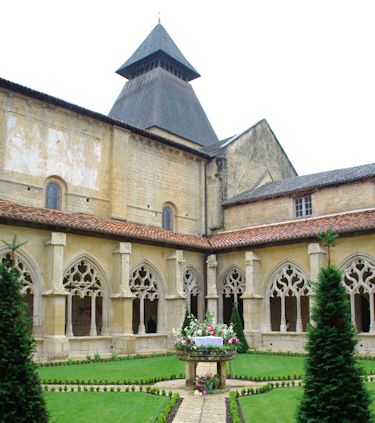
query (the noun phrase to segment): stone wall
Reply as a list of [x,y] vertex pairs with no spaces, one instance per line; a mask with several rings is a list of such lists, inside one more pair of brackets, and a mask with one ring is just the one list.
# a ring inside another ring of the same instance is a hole
[[205,201],[204,196],[204,160],[175,148],[167,147],[159,142],[137,136],[126,130],[83,115],[5,90],[0,90],[0,102],[2,117],[0,129],[0,189],[2,198],[38,206],[44,206],[46,183],[53,180],[61,185],[63,192],[63,209],[68,211],[122,219],[132,222],[161,227],[161,211],[166,201],[175,205],[175,230],[186,233],[200,234],[204,232]]
[[[339,186],[323,188],[312,193],[312,216],[308,217],[316,217],[328,214],[338,213],[375,207],[375,185],[373,181],[362,181],[354,183],[348,184],[343,184]],[[225,229],[228,230],[279,222],[296,219],[295,214],[295,210],[294,197],[286,196],[281,197],[231,206],[224,209],[224,215]],[[302,196],[302,194],[296,196]]]

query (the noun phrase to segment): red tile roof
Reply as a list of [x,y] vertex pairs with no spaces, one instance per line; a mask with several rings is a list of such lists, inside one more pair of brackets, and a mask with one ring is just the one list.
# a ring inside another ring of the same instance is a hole
[[77,232],[83,234],[110,237],[116,239],[123,239],[142,242],[146,241],[150,243],[161,244],[166,244],[172,246],[177,246],[202,250],[209,248],[209,242],[205,237],[177,233],[154,227],[137,224],[128,223],[121,221],[102,218],[84,214],[78,214],[56,210],[35,207],[4,200],[0,200],[0,222],[21,224],[27,226],[31,226],[50,229],[53,227],[55,231]]
[[375,231],[375,209],[371,209],[344,213],[315,218],[303,219],[282,223],[265,225],[239,230],[218,233],[208,238],[201,236],[182,234],[144,225],[128,223],[116,220],[100,218],[94,216],[60,211],[30,206],[0,199],[0,222],[42,228],[49,230],[71,232],[94,236],[100,236],[119,240],[146,243],[210,252],[227,250],[247,247],[254,248],[271,244],[282,243],[314,238],[330,227],[337,233],[344,235]]
[[375,209],[364,210],[324,216],[315,218],[300,219],[288,222],[258,226],[241,230],[229,231],[216,234],[210,238],[210,242],[212,249],[218,250],[239,248],[250,245],[254,247],[263,245],[302,240],[303,239],[316,238],[316,236],[325,232],[331,226],[334,232],[342,235],[349,234],[353,234],[366,232],[375,230]]

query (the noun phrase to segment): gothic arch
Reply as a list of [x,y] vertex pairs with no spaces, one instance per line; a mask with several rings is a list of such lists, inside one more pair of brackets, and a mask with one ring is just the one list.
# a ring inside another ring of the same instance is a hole
[[166,284],[161,272],[148,260],[144,259],[132,268],[129,281],[130,289],[135,296],[133,303],[133,329],[134,333],[142,334],[146,334],[146,324],[151,317],[155,320],[156,315],[156,332],[161,332],[165,330],[166,317],[165,296],[166,288]]
[[63,281],[64,287],[69,294],[66,300],[66,336],[87,336],[108,335],[110,331],[109,327],[110,317],[110,309],[109,305],[111,290],[108,277],[104,269],[100,264],[98,260],[91,256],[85,253],[77,256],[65,267]]
[[183,271],[183,289],[185,294],[187,298],[187,308],[189,312],[193,314],[197,317],[201,319],[203,318],[204,308],[204,292],[203,279],[199,272],[191,265],[186,265]]
[[219,278],[218,286],[219,306],[219,315],[222,322],[229,323],[231,313],[232,303],[237,302],[242,322],[243,322],[242,294],[245,292],[246,286],[245,274],[239,266],[235,265],[230,265],[224,270]]
[[342,272],[342,282],[348,294],[350,302],[352,322],[359,332],[366,332],[375,333],[375,309],[374,305],[375,285],[375,258],[368,254],[361,252],[357,252],[351,254],[342,261],[338,267]]
[[[22,291],[23,293],[32,295],[32,309],[33,329],[33,333],[35,336],[42,335],[43,308],[42,305],[42,295],[44,284],[42,274],[37,263],[24,249],[20,248],[15,252],[16,262],[16,267],[19,274],[21,274],[23,281],[23,286]],[[8,247],[4,246],[0,248],[0,260],[3,260],[10,252]]]
[[286,259],[273,268],[266,278],[266,288],[264,298],[264,313],[265,319],[263,327],[265,331],[278,331],[283,332],[290,331],[301,332],[306,330],[306,326],[309,321],[309,296],[311,292],[310,278],[307,272],[294,260]]

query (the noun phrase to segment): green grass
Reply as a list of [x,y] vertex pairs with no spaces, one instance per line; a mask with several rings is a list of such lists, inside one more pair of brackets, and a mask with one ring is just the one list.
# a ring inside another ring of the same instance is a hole
[[153,357],[128,360],[110,361],[86,364],[76,364],[48,367],[41,367],[38,369],[41,380],[58,379],[68,382],[72,380],[87,381],[95,379],[104,381],[107,380],[113,382],[121,382],[125,379],[132,383],[142,380],[148,380],[152,378],[170,378],[174,374],[178,376],[180,373],[184,373],[184,363],[173,356],[166,357]]
[[[275,389],[267,393],[250,396],[240,397],[240,403],[246,423],[247,422],[278,423],[293,423],[295,420],[295,414],[301,397],[303,392],[302,388],[284,388],[282,389]],[[372,397],[371,410],[372,414],[375,415],[375,383],[367,383],[368,390],[369,390]]]
[[[262,376],[271,376],[271,377],[300,375],[304,375],[304,357],[299,357],[280,355],[274,355],[250,353],[251,354],[238,354],[235,360],[231,361],[231,365],[233,370],[233,375],[238,375],[245,376],[250,378]],[[368,372],[375,373],[375,360],[359,360],[358,363]]]
[[112,393],[94,392],[47,392],[45,395],[48,410],[50,414],[50,421],[54,423],[90,423],[95,422],[118,423],[122,422],[143,423],[153,423],[169,399],[168,397],[151,395],[142,393],[128,393],[116,392]]

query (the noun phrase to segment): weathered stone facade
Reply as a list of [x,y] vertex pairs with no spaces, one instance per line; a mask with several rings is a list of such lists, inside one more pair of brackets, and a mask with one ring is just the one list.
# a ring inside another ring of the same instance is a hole
[[[359,351],[375,354],[375,166],[348,172],[323,186],[308,184],[255,199],[227,202],[242,193],[292,179],[298,185],[295,170],[266,121],[262,121],[238,136],[208,147],[159,127],[140,129],[0,79],[0,207],[1,239],[11,239],[15,234],[20,242],[29,241],[17,253],[17,268],[21,277],[29,315],[33,315],[33,332],[37,342],[37,359],[50,359],[112,353],[124,354],[168,350],[173,344],[172,329],[181,326],[186,306],[201,319],[207,309],[221,320],[228,321],[232,302],[238,302],[250,346],[257,349],[302,350],[313,299],[310,281],[316,280],[319,268],[326,263],[326,252],[316,241],[316,236],[332,225],[340,237],[332,253],[333,262],[344,272],[344,282],[351,301],[352,316],[359,333]],[[303,216],[296,216],[296,198],[301,198]],[[8,251],[1,247],[0,259],[6,260]],[[48,199],[50,183],[55,197]],[[175,76],[184,68],[174,68]]]

